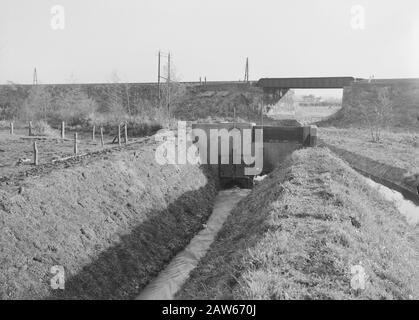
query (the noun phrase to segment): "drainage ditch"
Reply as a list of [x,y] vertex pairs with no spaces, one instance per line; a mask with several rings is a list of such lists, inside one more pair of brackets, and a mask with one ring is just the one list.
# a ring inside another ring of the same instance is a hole
[[139,300],[171,300],[184,283],[188,278],[191,271],[197,266],[200,259],[205,255],[220,229],[232,210],[237,204],[242,199],[250,193],[250,189],[246,189],[232,188],[234,189],[223,190],[219,192],[216,198],[213,211],[209,219],[202,230],[193,238],[185,249],[177,255],[169,264],[142,292],[137,298]]
[[391,202],[395,205],[398,210],[405,218],[408,224],[415,226],[419,223],[419,206],[413,202],[405,198],[401,193],[383,185],[372,180],[368,178],[365,178],[367,184],[376,189],[386,200]]

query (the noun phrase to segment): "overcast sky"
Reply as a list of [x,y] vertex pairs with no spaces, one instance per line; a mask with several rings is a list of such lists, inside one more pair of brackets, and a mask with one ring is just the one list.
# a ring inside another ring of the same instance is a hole
[[[0,84],[9,80],[18,83],[31,83],[33,68],[37,68],[39,81],[43,83],[88,82],[108,82],[115,70],[123,81],[138,82],[156,81],[157,50],[171,51],[178,76],[185,81],[195,81],[204,76],[209,80],[241,80],[244,75],[245,58],[249,56],[251,80],[263,77],[338,76],[368,77],[373,74],[377,78],[419,77],[419,0],[390,1],[376,0],[363,1],[313,0],[282,1],[278,0],[79,0],[0,0]],[[55,5],[61,5],[65,11],[65,26],[63,30],[54,30],[51,26],[51,8]],[[351,8],[355,5],[362,5],[365,9],[365,29],[355,29],[351,28]]]

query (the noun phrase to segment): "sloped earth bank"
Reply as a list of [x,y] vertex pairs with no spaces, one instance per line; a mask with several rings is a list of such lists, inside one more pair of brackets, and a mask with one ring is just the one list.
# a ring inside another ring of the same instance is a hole
[[411,184],[408,180],[410,176],[414,177],[417,175],[410,175],[408,170],[388,165],[375,160],[350,151],[327,144],[323,144],[338,156],[343,159],[353,168],[369,177],[373,178],[380,183],[388,186],[400,192],[408,199],[413,201],[419,205],[419,186],[415,180]]
[[365,178],[366,182],[371,186],[375,188],[382,194],[385,199],[394,203],[398,210],[405,218],[408,223],[413,226],[417,225],[419,222],[419,206],[413,202],[408,200],[399,192],[393,189],[389,188],[384,185],[377,183],[369,178]]
[[[17,181],[20,187],[4,185],[0,189],[0,299],[39,299],[43,298],[58,299],[110,299],[133,298],[159,273],[175,254],[185,247],[193,236],[200,230],[210,214],[217,191],[216,182],[210,174],[197,166],[158,165],[153,157],[157,144],[150,141],[141,144],[132,144],[125,149],[100,153],[93,156],[58,164],[53,168],[47,167]],[[51,290],[52,266],[63,266],[65,271],[65,290]]]
[[381,138],[380,142],[373,142],[371,138],[371,132],[369,129],[355,128],[357,127],[347,129],[330,127],[323,127],[319,129],[319,138],[323,140],[327,144],[342,148],[385,164],[391,166],[401,168],[411,172],[412,174],[419,173],[419,134],[411,132],[396,132],[384,129],[381,133]]
[[[259,184],[233,211],[210,249],[176,297],[187,299],[388,299],[419,299],[419,233],[417,228],[408,225],[392,203],[387,201],[373,188],[368,185],[364,178],[325,148],[311,148],[297,151],[286,161]],[[356,289],[357,274],[350,272],[358,270],[360,265],[365,271],[365,289]]]

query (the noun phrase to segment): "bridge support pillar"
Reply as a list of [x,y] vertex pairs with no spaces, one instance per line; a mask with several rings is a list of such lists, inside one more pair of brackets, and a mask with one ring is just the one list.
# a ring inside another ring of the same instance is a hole
[[265,105],[271,105],[276,103],[288,92],[289,88],[263,88],[263,101]]

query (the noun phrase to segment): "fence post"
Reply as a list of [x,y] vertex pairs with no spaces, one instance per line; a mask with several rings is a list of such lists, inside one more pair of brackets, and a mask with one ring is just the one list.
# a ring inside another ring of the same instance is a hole
[[95,125],[93,125],[92,134],[92,141],[95,141]]
[[317,126],[313,125],[311,126],[310,127],[310,146],[313,147],[317,145]]
[[39,161],[38,158],[39,160],[38,154],[38,150],[36,141],[33,142],[34,159],[34,165],[38,165]]
[[124,131],[124,138],[125,146],[128,142],[128,137],[127,126],[127,122],[125,122]]
[[12,122],[10,122],[10,135],[13,135],[14,133],[14,123]]
[[303,128],[302,126],[303,133],[302,140],[303,144],[305,147],[309,147],[310,145],[310,126],[304,126]]
[[263,103],[260,105],[261,109],[261,126],[263,127],[264,124],[263,121],[264,120],[263,117],[264,106]]
[[101,141],[101,145],[103,149],[104,146],[103,131],[103,127],[101,125],[100,129]]
[[121,126],[119,123],[118,128],[118,144],[120,147],[121,143]]
[[32,134],[32,121],[29,121],[29,136],[33,135]]
[[61,138],[64,139],[65,137],[65,123],[66,122],[62,121],[61,126]]
[[74,154],[77,155],[78,151],[78,136],[77,132],[75,133],[74,134]]

